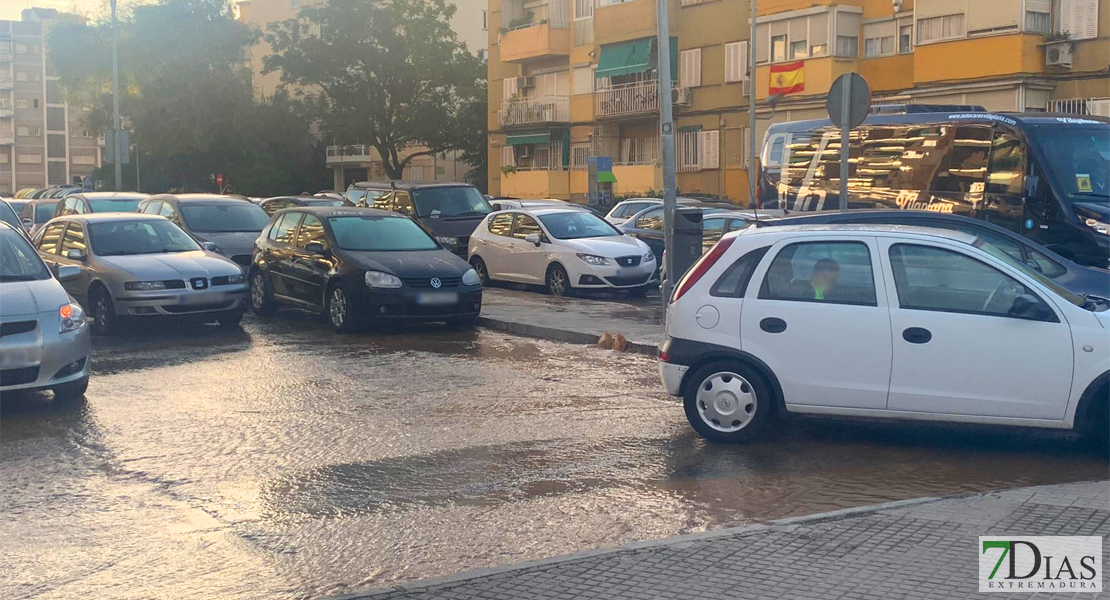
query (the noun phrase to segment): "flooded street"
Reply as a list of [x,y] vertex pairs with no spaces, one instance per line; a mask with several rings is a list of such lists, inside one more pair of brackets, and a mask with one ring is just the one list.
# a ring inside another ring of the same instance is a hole
[[161,328],[94,343],[93,374],[86,403],[69,407],[52,404],[49,394],[4,397],[0,417],[0,598],[308,598],[637,541],[898,499],[1107,478],[1107,460],[1078,450],[1068,434],[932,425],[898,425],[795,418],[750,447],[709,446],[688,427],[679,402],[663,395],[652,358],[482,331],[464,332],[433,328],[338,337],[313,317],[285,311],[266,323],[248,318],[242,332],[226,333],[214,327]]

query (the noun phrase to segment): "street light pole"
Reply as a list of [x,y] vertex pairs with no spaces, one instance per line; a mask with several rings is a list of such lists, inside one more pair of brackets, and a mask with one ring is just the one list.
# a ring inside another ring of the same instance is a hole
[[122,191],[122,172],[121,155],[119,93],[118,44],[119,38],[117,12],[117,0],[111,0],[112,40],[113,97],[113,135],[111,136],[113,143],[112,153],[114,165],[115,191]]
[[674,267],[674,215],[676,203],[675,147],[674,145],[671,74],[668,7],[668,0],[657,0],[657,49],[659,84],[660,130],[664,217],[664,247],[672,250],[666,253],[664,268],[667,275],[662,287],[662,305],[664,318],[676,275]]
[[757,209],[757,191],[756,154],[757,149],[756,132],[757,117],[756,112],[756,78],[757,0],[750,0],[750,34],[748,51],[749,73],[748,79],[749,87],[749,143],[747,163],[749,186],[749,208]]

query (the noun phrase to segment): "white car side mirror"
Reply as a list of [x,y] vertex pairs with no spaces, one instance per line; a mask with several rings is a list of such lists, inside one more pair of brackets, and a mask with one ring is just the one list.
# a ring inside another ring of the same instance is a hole
[[533,244],[538,248],[541,244],[541,236],[537,233],[529,233],[524,239],[525,241]]

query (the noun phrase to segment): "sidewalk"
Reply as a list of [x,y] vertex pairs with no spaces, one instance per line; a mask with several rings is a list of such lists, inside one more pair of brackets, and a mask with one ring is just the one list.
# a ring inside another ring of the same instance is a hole
[[[977,537],[986,535],[1110,535],[1110,482],[1104,481],[1022,488],[962,497],[910,500],[642,543],[419,582],[388,589],[339,597],[346,600],[417,599],[638,599],[831,599],[860,600],[964,598],[977,597]],[[1025,593],[995,593],[991,598],[1104,598],[1110,594],[1037,594]],[[1110,562],[1110,548],[1104,548],[1103,573]]]
[[658,345],[663,341],[663,327],[660,323],[660,302],[657,294],[647,298],[635,299],[623,295],[609,294],[576,298],[557,298],[538,291],[525,291],[516,288],[492,287],[484,290],[480,325],[516,334],[570,343],[596,344],[603,332],[608,331],[614,335],[623,334],[629,341],[629,351],[655,356]]

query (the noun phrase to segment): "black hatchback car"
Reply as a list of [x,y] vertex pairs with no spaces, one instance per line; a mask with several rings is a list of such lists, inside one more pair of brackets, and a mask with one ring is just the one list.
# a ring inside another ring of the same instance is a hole
[[279,303],[324,313],[338,332],[349,332],[365,325],[399,321],[444,321],[454,325],[472,326],[480,313],[482,298],[481,280],[466,261],[446,249],[414,221],[402,215],[381,210],[352,207],[298,207],[278,211],[256,241],[249,273],[252,309],[259,315],[273,315]]
[[464,258],[467,254],[469,239],[474,230],[493,209],[483,195],[472,185],[456,183],[386,181],[382,182],[362,182],[353,184],[347,191],[344,199],[348,205],[381,209],[398,213],[409,217],[418,222],[442,244],[450,247],[454,253]]

